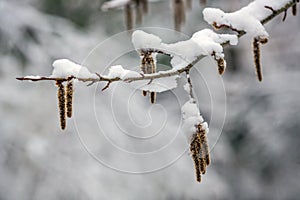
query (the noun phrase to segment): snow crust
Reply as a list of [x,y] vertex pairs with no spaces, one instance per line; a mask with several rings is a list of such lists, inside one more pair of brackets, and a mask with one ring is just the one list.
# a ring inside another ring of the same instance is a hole
[[93,74],[85,67],[71,61],[67,59],[58,59],[60,60],[55,60],[52,65],[53,65],[53,69],[54,68],[52,72],[51,78],[67,78],[71,76],[73,76],[79,78],[97,78],[97,75]]
[[191,99],[183,105],[181,109],[183,118],[183,123],[182,128],[183,132],[189,141],[192,136],[196,131],[196,126],[200,124],[202,125],[206,132],[207,133],[209,132],[208,125],[204,120],[200,113],[199,109],[194,99]]
[[222,43],[227,42],[235,46],[238,42],[238,39],[236,35],[228,34],[218,34],[209,29],[204,29],[193,34],[193,35],[189,40],[181,41],[176,43],[170,44],[163,43],[161,39],[157,35],[150,34],[140,30],[135,31],[132,35],[132,42],[136,50],[138,51],[150,49],[155,49],[160,50],[172,56],[171,64],[173,69],[177,70],[186,66],[193,61],[199,56],[205,56],[212,55],[214,52],[217,58],[224,58]]
[[271,10],[266,8],[265,6],[269,6],[275,10],[279,9],[289,2],[291,0],[257,0],[252,2],[246,6],[239,10],[231,13],[226,13],[220,9],[214,8],[206,8],[203,10],[204,20],[211,24],[216,23],[217,26],[224,25],[231,27],[238,30],[247,32],[251,37],[268,38],[269,35],[261,23],[261,19],[262,20],[269,16],[272,12]]

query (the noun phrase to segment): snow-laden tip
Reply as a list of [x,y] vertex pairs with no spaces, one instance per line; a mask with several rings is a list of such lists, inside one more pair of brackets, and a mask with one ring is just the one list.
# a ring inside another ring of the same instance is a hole
[[56,78],[67,78],[71,76],[73,76],[77,78],[84,78],[88,79],[89,78],[97,78],[97,76],[96,75],[91,73],[87,68],[82,66],[67,59],[58,59],[60,60],[55,60],[52,65],[53,65],[54,70],[53,68],[52,75],[49,77]]

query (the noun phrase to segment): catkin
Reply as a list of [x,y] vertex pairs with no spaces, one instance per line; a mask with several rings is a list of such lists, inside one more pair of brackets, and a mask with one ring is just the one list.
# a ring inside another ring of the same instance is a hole
[[141,23],[143,19],[143,6],[141,1],[140,0],[136,0],[135,16],[136,22],[137,24],[141,24]]
[[207,167],[210,163],[209,147],[208,144],[205,130],[203,130],[202,126],[200,125],[202,124],[198,125],[198,131],[200,134],[200,141],[202,145],[203,159],[204,157]]
[[140,0],[140,2],[141,2],[144,14],[147,14],[149,9],[148,2],[148,0]]
[[156,92],[151,92],[150,95],[150,100],[152,104],[154,104],[156,100]]
[[198,146],[197,138],[195,135],[194,138],[193,138],[190,146],[190,150],[192,158],[194,162],[195,171],[196,175],[196,180],[199,182],[201,182],[201,175],[200,166]]
[[185,21],[185,11],[184,4],[183,0],[173,0],[174,17],[175,29],[176,31],[180,31],[181,30],[181,26]]
[[186,8],[187,10],[191,10],[192,8],[192,0],[186,0],[185,2]]
[[131,30],[133,27],[133,16],[132,16],[133,14],[132,13],[131,6],[132,5],[129,4],[125,5],[124,11],[125,13],[126,29],[129,30]]
[[206,173],[206,169],[207,167],[210,163],[209,149],[206,136],[206,130],[204,129],[203,128],[201,124],[197,125],[199,126],[196,126],[196,132],[193,136],[190,145],[190,150],[193,161],[194,161],[196,176],[197,181],[200,182],[201,180],[201,175],[202,175]]
[[293,0],[294,4],[295,3],[292,7],[292,13],[295,17],[297,14],[297,2],[298,4],[299,0]]
[[259,81],[262,81],[262,72],[260,60],[260,48],[259,41],[256,37],[253,42],[253,46],[254,62],[256,70],[256,74]]
[[202,3],[202,5],[205,4],[206,4],[206,0],[201,0],[199,1],[201,6]]
[[[141,63],[140,67],[142,72],[145,74],[149,74],[156,73],[156,64],[153,58],[151,53],[150,52],[146,52],[141,54],[142,57],[141,62]],[[151,103],[155,103],[156,97],[156,93],[154,92],[150,92],[150,101]],[[147,95],[147,91],[143,91],[142,93],[145,97]]]
[[73,96],[73,82],[71,81],[69,81],[66,86],[66,105],[67,113],[67,117],[70,118],[72,117],[72,112]]
[[62,130],[64,130],[66,127],[66,109],[65,92],[65,88],[61,81],[56,81],[56,85],[58,88],[57,97],[58,95],[58,104],[60,120],[60,125]]

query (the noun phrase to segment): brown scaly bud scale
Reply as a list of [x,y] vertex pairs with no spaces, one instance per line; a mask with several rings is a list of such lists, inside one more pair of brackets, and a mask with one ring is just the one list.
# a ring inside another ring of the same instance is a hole
[[56,85],[58,88],[57,97],[58,95],[58,104],[60,119],[60,125],[62,130],[64,130],[66,127],[66,109],[65,92],[65,88],[62,82],[63,81],[56,81]]
[[67,113],[67,117],[70,118],[72,117],[72,112],[73,96],[73,82],[71,81],[69,81],[66,86],[66,105]]

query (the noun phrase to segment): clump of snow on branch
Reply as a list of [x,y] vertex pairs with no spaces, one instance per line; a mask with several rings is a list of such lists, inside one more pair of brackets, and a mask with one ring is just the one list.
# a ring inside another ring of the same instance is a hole
[[140,30],[135,31],[132,36],[132,41],[134,46],[137,51],[158,50],[171,55],[172,59],[171,62],[173,69],[177,70],[185,67],[192,62],[199,56],[206,56],[215,54],[216,58],[224,58],[222,43],[228,42],[232,45],[236,45],[238,43],[238,39],[236,35],[228,34],[218,34],[209,29],[204,29],[193,34],[191,39],[171,44],[167,44],[162,42],[161,38],[152,34],[150,34]]
[[217,27],[223,26],[225,25],[236,30],[240,31],[244,31],[252,37],[255,38],[268,38],[269,34],[266,31],[264,27],[260,22],[271,14],[272,14],[272,10],[266,8],[266,6],[271,8],[275,10],[279,9],[289,2],[291,0],[278,0],[274,1],[266,0],[257,0],[252,2],[248,5],[237,11],[230,13],[226,13],[220,9],[214,8],[206,8],[203,10],[204,20],[208,22],[208,23]]
[[115,66],[111,66],[109,70],[109,72],[107,76],[103,76],[103,77],[112,78],[110,79],[116,78],[120,78],[122,80],[129,79],[127,78],[141,77],[141,74],[137,72],[129,70],[124,69],[121,65],[117,65]]
[[71,61],[67,59],[58,59],[60,60],[55,60],[52,65],[53,65],[54,70],[53,68],[52,75],[49,77],[54,78],[67,78],[73,76],[77,78],[87,79],[90,78],[97,78],[97,76],[96,74],[92,74],[87,68]]
[[208,133],[209,129],[208,130],[208,125],[204,120],[199,111],[199,109],[194,99],[191,99],[183,105],[181,109],[182,113],[183,121],[182,129],[189,142],[194,133],[196,132],[196,126],[200,124],[201,124],[206,133]]

